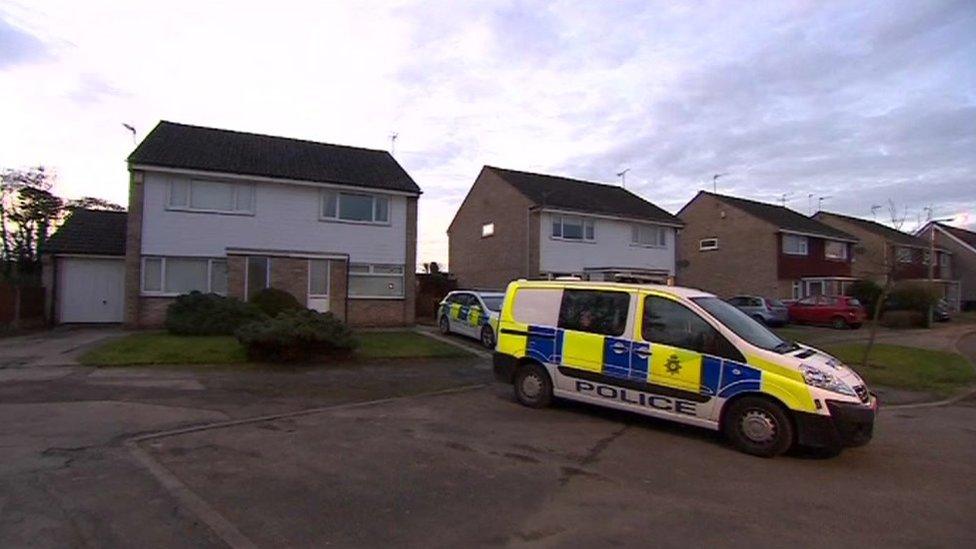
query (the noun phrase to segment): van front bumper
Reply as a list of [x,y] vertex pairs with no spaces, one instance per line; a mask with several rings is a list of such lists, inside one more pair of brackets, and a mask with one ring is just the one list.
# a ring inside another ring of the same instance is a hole
[[872,395],[868,404],[861,404],[827,400],[826,405],[830,413],[829,416],[805,413],[797,414],[796,419],[798,434],[798,443],[803,446],[838,449],[863,445],[871,440],[873,433],[873,426],[877,411],[877,399]]

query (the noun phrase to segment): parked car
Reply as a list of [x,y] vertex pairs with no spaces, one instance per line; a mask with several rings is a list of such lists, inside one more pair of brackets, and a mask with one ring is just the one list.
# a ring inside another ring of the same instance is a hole
[[[938,322],[947,322],[951,320],[948,301],[944,298],[940,298],[935,304],[933,308],[933,319]],[[893,297],[889,297],[884,303],[883,308],[884,311],[893,311],[918,310],[910,304],[902,302]],[[924,309],[919,313],[927,314]]]
[[739,309],[758,321],[765,324],[775,326],[779,326],[787,324],[789,320],[788,307],[778,300],[759,296],[745,295],[731,297],[727,302]]
[[440,331],[444,334],[455,333],[475,338],[481,341],[482,345],[489,349],[493,349],[497,340],[497,332],[498,318],[505,293],[459,290],[449,292],[441,302],[438,308],[437,320]]
[[800,299],[789,307],[789,318],[790,322],[829,325],[837,329],[852,328],[859,328],[863,323],[866,317],[866,313],[864,308],[856,298],[845,296],[826,296],[818,295]]

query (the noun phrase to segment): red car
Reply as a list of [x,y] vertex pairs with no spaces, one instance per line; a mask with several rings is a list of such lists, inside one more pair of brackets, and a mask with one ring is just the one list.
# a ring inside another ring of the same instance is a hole
[[788,313],[791,322],[830,325],[836,329],[853,328],[859,328],[863,323],[866,317],[865,310],[858,300],[852,297],[840,296],[835,297],[818,295],[805,298],[797,301],[789,306]]

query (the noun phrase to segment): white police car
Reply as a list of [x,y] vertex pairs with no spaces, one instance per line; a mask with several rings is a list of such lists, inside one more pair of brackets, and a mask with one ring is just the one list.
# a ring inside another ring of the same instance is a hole
[[493,349],[497,340],[497,332],[498,318],[504,297],[504,293],[498,292],[484,292],[460,290],[448,293],[439,305],[437,316],[437,320],[440,331],[444,334],[456,333],[478,339],[486,348]]

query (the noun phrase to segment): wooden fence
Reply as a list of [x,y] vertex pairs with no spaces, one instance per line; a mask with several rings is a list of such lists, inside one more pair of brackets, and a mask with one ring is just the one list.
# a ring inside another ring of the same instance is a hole
[[44,323],[45,292],[43,287],[31,286],[19,286],[4,282],[0,282],[0,330],[25,328],[38,326]]

